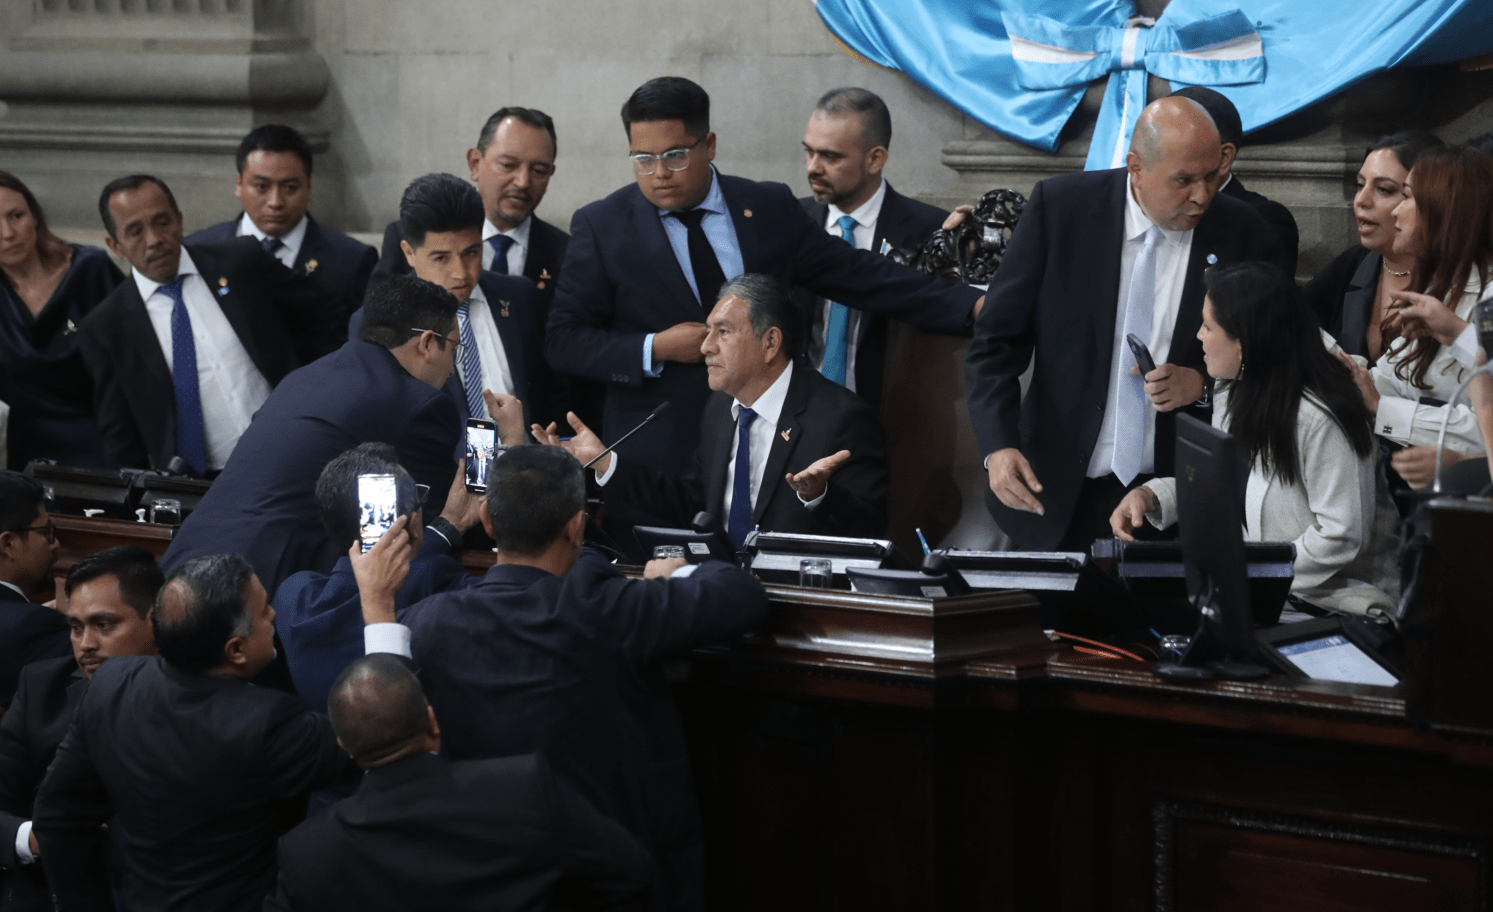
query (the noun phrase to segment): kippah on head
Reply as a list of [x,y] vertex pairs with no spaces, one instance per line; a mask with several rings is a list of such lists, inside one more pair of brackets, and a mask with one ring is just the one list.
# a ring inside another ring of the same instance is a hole
[[335,681],[329,693],[328,711],[336,736],[354,760],[365,763],[377,760],[394,752],[427,730],[428,703],[417,679],[399,659],[390,654],[370,654],[354,660]]

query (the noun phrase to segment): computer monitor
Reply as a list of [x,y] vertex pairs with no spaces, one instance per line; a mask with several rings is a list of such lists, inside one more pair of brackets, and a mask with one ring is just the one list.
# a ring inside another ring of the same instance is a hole
[[1189,596],[1199,613],[1199,625],[1190,646],[1180,662],[1158,664],[1154,670],[1159,675],[1171,678],[1210,680],[1241,680],[1267,677],[1269,669],[1252,661],[1256,655],[1242,527],[1244,493],[1248,471],[1232,436],[1190,416],[1178,414],[1175,462],[1179,532]]
[[957,569],[947,568],[941,573],[931,573],[924,570],[906,570],[875,568],[850,567],[846,570],[852,592],[869,593],[920,598],[941,598],[969,594],[973,591]]
[[711,532],[704,532],[692,529],[642,526],[635,526],[634,532],[641,546],[650,555],[655,547],[662,545],[675,545],[683,547],[687,561],[692,564],[711,559],[732,562],[733,556],[719,536]]
[[801,560],[808,558],[823,558],[832,561],[832,588],[849,589],[848,567],[881,568],[901,563],[905,567],[907,563],[899,561],[889,540],[853,538],[791,533],[763,532],[747,536],[746,549],[750,555],[749,569],[764,582],[794,585],[798,583]]

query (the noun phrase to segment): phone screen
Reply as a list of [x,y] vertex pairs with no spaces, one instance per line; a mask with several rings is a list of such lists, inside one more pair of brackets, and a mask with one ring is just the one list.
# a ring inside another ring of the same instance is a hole
[[384,474],[359,475],[360,529],[361,551],[366,554],[392,525],[397,517],[396,494],[396,476]]
[[465,464],[465,483],[468,490],[474,493],[486,493],[489,473],[493,462],[496,443],[496,430],[493,422],[479,419],[468,419],[466,429]]

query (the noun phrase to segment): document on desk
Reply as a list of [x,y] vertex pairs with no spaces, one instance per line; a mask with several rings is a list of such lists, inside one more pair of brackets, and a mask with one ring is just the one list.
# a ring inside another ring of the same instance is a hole
[[1333,635],[1277,647],[1279,651],[1312,679],[1395,687],[1399,681],[1366,653],[1341,635]]

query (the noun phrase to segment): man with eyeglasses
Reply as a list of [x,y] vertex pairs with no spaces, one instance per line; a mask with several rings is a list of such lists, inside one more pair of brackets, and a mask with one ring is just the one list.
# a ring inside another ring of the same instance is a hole
[[0,712],[9,705],[15,693],[21,668],[33,662],[71,654],[69,627],[65,618],[56,611],[30,601],[28,597],[48,579],[57,556],[55,529],[45,505],[45,490],[40,484],[14,471],[0,469]]
[[939,332],[967,334],[981,300],[980,291],[924,275],[830,236],[807,215],[786,185],[750,181],[719,174],[713,167],[717,136],[710,131],[708,94],[697,84],[679,77],[659,77],[638,88],[621,109],[637,182],[578,211],[573,220],[571,241],[547,332],[546,353],[552,366],[608,382],[602,438],[613,442],[665,400],[674,404],[653,426],[617,449],[623,458],[659,471],[683,472],[698,443],[698,427],[709,392],[701,347],[706,335],[704,319],[723,284],[745,273],[766,273],[793,287]]
[[[317,478],[335,457],[364,442],[389,443],[414,480],[431,488],[424,514],[430,521],[441,514],[456,471],[456,450],[463,431],[456,402],[441,389],[455,369],[458,348],[457,299],[440,286],[414,277],[396,276],[378,284],[363,309],[358,339],[347,342],[339,350],[287,376],[258,412],[224,471],[180,529],[161,562],[167,573],[194,558],[225,551],[245,555],[268,592],[274,592],[289,575],[306,569],[328,574],[347,544],[330,540],[314,508]],[[522,429],[518,399],[493,397],[501,427]]]

